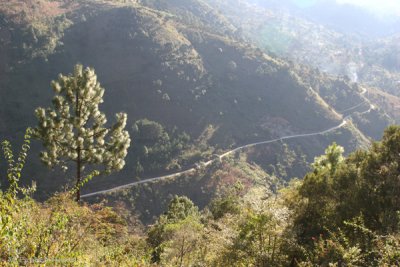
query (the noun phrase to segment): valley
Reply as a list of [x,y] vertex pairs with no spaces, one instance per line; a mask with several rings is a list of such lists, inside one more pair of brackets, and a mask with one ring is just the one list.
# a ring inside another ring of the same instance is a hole
[[[347,115],[339,125],[329,128],[329,129],[313,133],[301,134],[287,136],[283,136],[275,139],[248,144],[234,149],[226,152],[220,155],[216,155],[218,158],[204,162],[195,163],[196,167],[175,173],[162,176],[144,179],[139,181],[127,184],[112,188],[86,194],[82,195],[81,198],[86,198],[91,197],[97,195],[109,193],[146,183],[155,182],[167,179],[172,179],[177,178],[182,175],[189,175],[195,172],[199,168],[205,168],[215,162],[220,161],[224,158],[232,154],[248,148],[257,146],[264,145],[276,142],[281,142],[288,139],[308,137],[311,136],[322,135],[336,130],[343,127],[347,124],[347,120],[350,119],[351,115]],[[359,115],[367,114],[376,108],[367,98],[365,101],[353,107],[349,108],[341,112],[347,112],[351,110],[355,109],[366,103],[370,106],[366,111],[359,113]],[[362,95],[366,94],[366,89],[364,88],[361,94]]]
[[294,266],[400,266],[400,127],[396,126],[400,121],[400,49],[399,45],[400,5],[393,1],[313,0],[0,0],[0,168],[0,266],[164,266],[169,267],[204,266]]

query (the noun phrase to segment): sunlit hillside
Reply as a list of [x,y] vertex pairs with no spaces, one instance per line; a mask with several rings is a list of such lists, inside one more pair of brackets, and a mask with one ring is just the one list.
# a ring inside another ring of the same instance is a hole
[[398,184],[399,168],[399,127],[390,125],[400,122],[400,69],[398,20],[395,6],[385,2],[364,4],[352,1],[196,0],[10,0],[0,2],[0,138],[3,157],[0,162],[0,266],[200,266],[398,266],[400,259]]

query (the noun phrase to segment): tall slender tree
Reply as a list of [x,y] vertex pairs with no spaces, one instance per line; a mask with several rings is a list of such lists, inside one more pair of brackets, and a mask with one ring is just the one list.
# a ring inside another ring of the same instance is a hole
[[[129,134],[125,129],[127,117],[125,113],[116,114],[116,123],[109,128],[105,127],[107,120],[105,114],[99,110],[99,106],[103,101],[104,90],[98,81],[94,69],[90,68],[84,68],[79,64],[74,67],[74,73],[67,76],[60,74],[58,80],[51,83],[53,89],[56,94],[52,102],[53,108],[37,108],[35,112],[38,120],[38,125],[35,129],[35,137],[42,141],[45,150],[41,152],[41,159],[49,168],[59,164],[63,169],[67,169],[68,163],[72,161],[76,167],[76,200],[80,201],[80,189],[87,180],[86,178],[102,173],[108,173],[121,170],[125,164],[125,159],[131,141]],[[87,173],[84,173],[86,166],[90,166]]]

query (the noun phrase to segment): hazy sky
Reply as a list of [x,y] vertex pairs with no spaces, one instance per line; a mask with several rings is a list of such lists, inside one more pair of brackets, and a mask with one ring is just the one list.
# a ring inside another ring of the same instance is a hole
[[400,0],[335,0],[339,3],[348,3],[364,7],[375,13],[382,15],[387,14],[400,16]]
[[[400,0],[336,0],[337,3],[346,3],[355,5],[363,7],[369,10],[377,15],[396,15],[400,17]],[[325,0],[290,0],[294,3],[299,6],[304,8],[311,7],[319,2]]]

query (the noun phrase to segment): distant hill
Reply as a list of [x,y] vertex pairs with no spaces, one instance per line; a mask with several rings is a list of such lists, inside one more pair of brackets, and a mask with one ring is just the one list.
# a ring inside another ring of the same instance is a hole
[[294,15],[313,21],[314,23],[319,24],[339,32],[349,34],[359,34],[369,38],[373,38],[384,37],[398,32],[398,28],[400,21],[400,17],[390,14],[383,14],[378,10],[371,10],[366,7],[349,3],[341,3],[335,0],[282,0],[278,1],[272,0],[248,0],[247,2],[276,11],[280,11],[289,12]]

